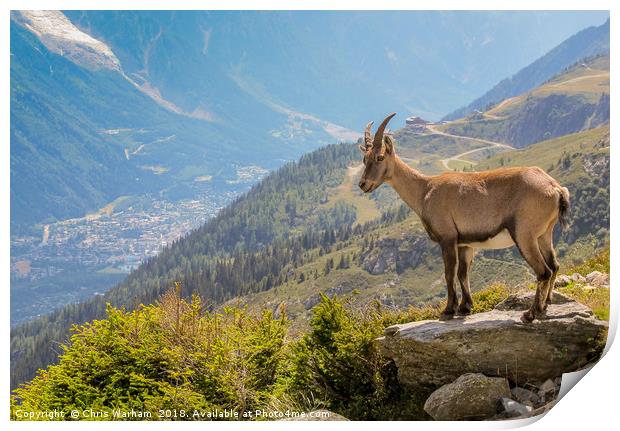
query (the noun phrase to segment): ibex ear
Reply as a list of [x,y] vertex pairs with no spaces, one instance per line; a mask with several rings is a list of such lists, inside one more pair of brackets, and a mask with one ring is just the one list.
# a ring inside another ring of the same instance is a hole
[[361,152],[365,154],[367,151],[367,149],[365,145],[359,145],[359,150],[360,148]]
[[395,150],[395,146],[394,142],[391,137],[392,136],[386,135],[384,140],[384,144],[386,149],[386,152],[389,154],[393,154]]

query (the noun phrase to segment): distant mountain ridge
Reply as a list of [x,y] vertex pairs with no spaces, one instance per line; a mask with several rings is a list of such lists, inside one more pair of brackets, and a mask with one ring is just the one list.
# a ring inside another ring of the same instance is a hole
[[[102,207],[122,195],[160,194],[169,199],[195,195],[205,188],[232,189],[238,167],[256,165],[269,170],[321,144],[335,140],[318,119],[305,122],[303,133],[282,140],[274,139],[270,126],[275,130],[288,123],[289,115],[283,112],[272,112],[264,118],[261,130],[238,123],[226,124],[204,120],[205,112],[186,113],[163,99],[155,89],[139,85],[124,75],[119,62],[109,48],[76,29],[71,35],[71,24],[58,13],[38,16],[36,22],[14,12],[11,23],[11,225],[18,228],[80,216]],[[208,182],[195,181],[201,177],[213,178]],[[149,166],[160,167],[155,173]],[[63,25],[62,32],[53,32]],[[256,148],[261,151],[247,151]]]
[[[224,12],[212,11],[65,11],[66,16],[83,31],[106,42],[115,52],[129,76],[137,82],[144,78],[165,97],[187,112],[200,109],[229,122],[257,102],[274,102],[293,111],[312,115],[356,131],[371,118],[391,111],[408,112],[436,119],[459,103],[479,94],[504,74],[513,72],[562,40],[582,28],[572,14],[564,13],[435,11],[353,12],[321,11],[255,12],[233,11]],[[580,12],[582,22],[602,22]],[[383,29],[368,31],[379,22]],[[240,101],[251,104],[247,108],[239,105]],[[497,64],[497,56],[502,56],[502,64]],[[511,56],[503,55],[512,47]]]
[[610,60],[607,54],[595,57],[584,58],[540,86],[517,96],[509,98],[483,112],[478,111],[467,117],[437,126],[445,132],[463,136],[483,138],[512,145],[519,148],[547,139],[593,128],[610,122]]
[[511,77],[503,80],[483,95],[468,105],[444,116],[443,120],[452,120],[464,117],[477,110],[484,111],[490,104],[494,104],[527,91],[543,83],[580,59],[602,54],[609,54],[610,23],[609,18],[603,25],[585,29],[569,38],[540,58],[521,70]]
[[[496,79],[497,69],[512,70],[510,66],[540,50],[538,38],[553,40],[600,18],[601,13],[573,14],[431,12],[281,13],[161,11],[14,11],[11,24],[11,225],[32,229],[33,225],[76,217],[103,207],[121,195],[159,194],[171,200],[194,196],[206,188],[246,190],[234,184],[237,169],[254,166],[270,170],[324,144],[356,140],[362,124],[389,111],[430,113],[436,117]],[[521,48],[498,68],[489,68],[490,61],[518,38]],[[379,20],[400,33],[365,31]],[[448,42],[430,36],[433,30],[441,30]],[[523,28],[536,29],[532,37],[523,38]]]

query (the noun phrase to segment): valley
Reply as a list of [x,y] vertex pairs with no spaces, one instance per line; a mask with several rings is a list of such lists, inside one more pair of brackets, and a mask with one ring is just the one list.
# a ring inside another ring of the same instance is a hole
[[[149,258],[155,257],[160,250],[203,224],[238,195],[238,191],[206,192],[193,199],[184,199],[173,202],[146,196],[126,196],[118,199],[98,212],[81,217],[43,225],[41,236],[15,236],[11,238],[11,325],[17,324],[50,312],[58,306],[87,299],[94,295],[100,295]],[[251,182],[259,178],[252,177]]]

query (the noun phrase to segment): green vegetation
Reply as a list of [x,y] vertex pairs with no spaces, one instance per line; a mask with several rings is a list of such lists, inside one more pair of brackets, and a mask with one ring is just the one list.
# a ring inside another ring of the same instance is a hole
[[[68,413],[72,410],[104,412],[98,417],[80,417],[76,419],[210,419],[193,413],[229,409],[238,412],[240,419],[259,419],[252,414],[257,409],[270,413],[279,410],[305,411],[318,405],[340,413],[351,419],[421,419],[426,417],[421,407],[421,394],[411,394],[397,383],[395,366],[378,352],[373,340],[382,334],[384,328],[392,324],[437,318],[441,305],[408,308],[404,310],[386,309],[376,302],[359,309],[348,297],[341,298],[322,296],[319,304],[314,307],[309,331],[301,337],[287,337],[288,320],[281,309],[277,318],[271,311],[254,314],[239,307],[224,307],[214,312],[206,311],[205,303],[195,294],[190,301],[182,299],[178,288],[167,292],[153,305],[143,306],[130,312],[107,305],[105,319],[74,327],[70,343],[64,346],[59,363],[39,372],[33,380],[16,390],[11,402],[11,419],[21,419],[17,412],[56,410]],[[477,312],[491,309],[508,294],[504,286],[493,286],[476,294]],[[186,416],[160,417],[160,410],[186,410]],[[132,411],[149,412],[151,416],[127,418],[121,412]]]
[[341,201],[330,207],[322,207],[316,203],[326,200],[327,190],[339,186],[347,167],[359,152],[354,145],[332,145],[302,157],[298,163],[287,164],[255,186],[247,194],[224,209],[204,226],[172,245],[128,276],[125,281],[103,295],[82,303],[69,305],[48,315],[15,328],[12,332],[12,386],[31,378],[36,370],[52,362],[56,356],[53,343],[65,341],[70,325],[104,317],[107,301],[116,306],[126,305],[130,309],[141,303],[153,303],[175,280],[183,283],[185,293],[197,292],[211,301],[218,303],[236,296],[272,288],[286,281],[290,270],[331,247],[338,241],[347,240],[353,232],[351,225],[356,217],[355,208]]
[[[564,293],[578,301],[590,307],[598,318],[604,320],[609,320],[610,306],[610,289],[602,287],[593,288],[580,283],[570,282],[567,286],[556,289],[560,292]],[[586,261],[567,269],[564,273],[569,274],[578,273],[585,276],[594,271],[610,274],[610,250],[608,246]]]
[[[68,413],[75,409],[81,411],[89,409],[104,412],[98,419],[121,419],[116,412],[138,411],[151,413],[156,419],[160,410],[186,410],[188,415],[195,410],[206,412],[216,410],[253,411],[264,406],[268,401],[282,362],[286,317],[276,318],[266,312],[259,316],[252,316],[239,309],[227,308],[217,313],[204,312],[204,303],[195,295],[190,302],[181,299],[174,290],[164,295],[156,305],[143,306],[132,312],[107,306],[107,318],[76,327],[69,346],[64,346],[59,364],[41,371],[34,380],[16,391],[12,409],[12,417],[17,418],[15,410],[34,411],[58,410]],[[189,416],[170,419],[209,419]]]
[[589,259],[582,263],[573,266],[566,270],[565,273],[570,274],[575,272],[584,275],[584,276],[594,271],[597,271],[609,274],[610,272],[610,249],[608,245],[606,248],[605,248],[595,256]]
[[566,286],[556,290],[573,298],[577,301],[589,307],[599,319],[605,320],[609,321],[610,303],[610,293],[609,288],[598,287],[594,288],[578,284],[573,282]]
[[[102,412],[95,416],[78,416],[78,420],[188,420],[221,419],[256,420],[274,418],[284,411],[301,412],[319,408],[327,408],[353,420],[418,420],[427,418],[422,408],[426,393],[409,391],[398,383],[395,365],[378,351],[374,341],[389,325],[437,318],[444,304],[435,302],[418,307],[411,306],[404,309],[385,307],[377,300],[361,306],[354,299],[357,294],[330,297],[321,294],[320,302],[313,308],[308,330],[301,334],[293,332],[284,309],[254,313],[245,308],[225,306],[211,312],[198,294],[187,300],[181,298],[181,289],[178,283],[176,289],[167,291],[154,305],[140,306],[132,312],[107,305],[105,319],[74,327],[70,343],[63,345],[59,363],[39,372],[35,378],[14,391],[11,401],[11,419],[24,419],[23,411],[63,411],[68,420],[70,410]],[[609,288],[590,289],[571,284],[558,290],[591,307],[600,319],[609,319]],[[474,293],[474,313],[490,311],[512,291],[505,285],[496,284]],[[609,267],[609,252],[608,248],[579,266],[584,273]],[[238,415],[226,418],[205,416],[227,408]],[[132,411],[143,412],[138,416],[128,415]],[[265,412],[260,416],[255,415],[256,409]],[[184,413],[168,414],[175,409]]]

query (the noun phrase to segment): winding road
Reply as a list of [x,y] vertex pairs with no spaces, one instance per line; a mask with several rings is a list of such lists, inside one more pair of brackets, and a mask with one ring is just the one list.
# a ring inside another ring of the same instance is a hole
[[449,165],[449,162],[459,160],[463,157],[477,152],[482,151],[493,148],[498,148],[513,149],[515,148],[507,144],[501,143],[479,138],[475,138],[466,136],[456,135],[448,133],[438,130],[433,126],[427,126],[427,128],[431,133],[448,137],[473,141],[487,144],[487,146],[466,151],[448,158],[442,159],[440,161],[443,167],[447,170],[452,170]]
[[[433,126],[429,125],[426,129],[433,134],[440,135],[452,138],[467,140],[488,144],[483,147],[470,150],[457,154],[448,158],[442,159],[440,161],[445,170],[450,171],[454,170],[448,165],[452,161],[457,161],[468,155],[478,152],[494,148],[503,148],[509,150],[514,150],[515,148],[507,144],[488,140],[485,139],[459,135],[455,135],[438,130]],[[346,180],[348,181],[352,178],[356,177],[361,171],[364,165],[360,163],[359,165],[352,166],[348,168]],[[400,156],[402,160],[408,163],[416,162],[418,160]]]

